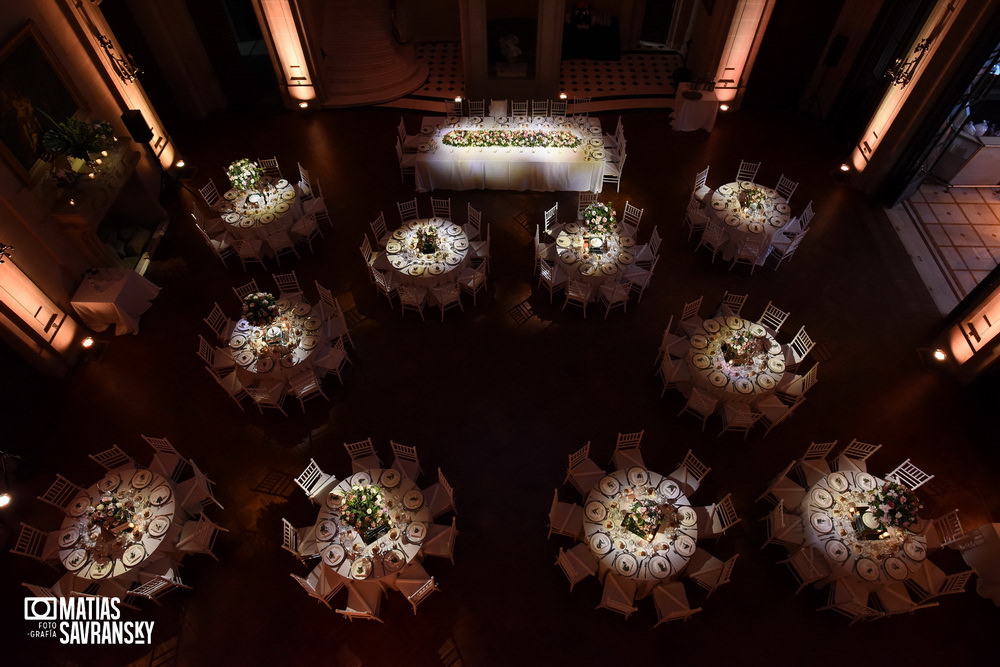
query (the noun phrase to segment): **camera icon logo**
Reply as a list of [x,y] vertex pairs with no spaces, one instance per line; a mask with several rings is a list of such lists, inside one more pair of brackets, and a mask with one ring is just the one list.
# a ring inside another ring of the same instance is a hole
[[25,597],[24,615],[25,621],[52,621],[57,620],[58,610],[57,599],[53,597]]

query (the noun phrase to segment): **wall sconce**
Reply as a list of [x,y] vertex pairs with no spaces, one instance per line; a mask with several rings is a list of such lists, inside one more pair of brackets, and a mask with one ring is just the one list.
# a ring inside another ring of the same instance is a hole
[[10,250],[13,250],[13,246],[0,242],[0,264],[4,263],[6,258],[10,258],[11,256]]
[[133,57],[129,54],[119,55],[116,53],[114,45],[109,38],[102,34],[98,34],[97,37],[98,42],[105,52],[109,59],[116,74],[126,85],[133,83],[142,71],[135,63]]
[[914,48],[912,60],[905,60],[902,58],[897,58],[893,64],[886,70],[885,77],[891,79],[892,85],[898,85],[904,88],[909,84],[918,66],[929,48],[931,42],[931,38],[925,38],[918,43]]

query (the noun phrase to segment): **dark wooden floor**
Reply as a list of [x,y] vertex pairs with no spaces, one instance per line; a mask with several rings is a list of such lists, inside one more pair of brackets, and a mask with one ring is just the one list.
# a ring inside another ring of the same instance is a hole
[[[887,471],[907,457],[937,476],[923,491],[927,517],[958,507],[969,528],[996,519],[1000,503],[991,406],[926,364],[917,352],[935,336],[941,320],[878,204],[832,177],[844,154],[820,126],[796,117],[743,113],[721,118],[714,133],[671,133],[664,111],[623,113],[630,152],[621,193],[604,192],[620,210],[626,200],[645,208],[641,241],[656,224],[664,238],[658,271],[642,302],[603,321],[595,312],[587,319],[533,291],[531,235],[516,222],[523,213],[533,226],[554,202],[567,218],[575,205],[574,193],[455,192],[450,194],[456,211],[471,201],[493,228],[493,271],[489,296],[440,322],[392,310],[370,285],[356,248],[378,211],[395,220],[395,201],[413,197],[412,183],[400,183],[392,146],[398,111],[357,109],[301,113],[281,111],[219,115],[175,133],[182,152],[198,172],[190,187],[225,182],[224,168],[233,158],[278,156],[287,175],[299,160],[321,181],[336,228],[312,255],[292,265],[304,286],[318,279],[356,306],[355,361],[343,388],[332,378],[325,384],[332,403],[312,402],[305,414],[290,402],[290,418],[239,411],[200,368],[195,339],[213,300],[237,314],[231,287],[249,279],[240,269],[224,270],[200,243],[183,212],[186,191],[170,203],[174,221],[147,276],[164,289],[135,337],[109,338],[105,353],[60,382],[46,381],[10,365],[8,381],[24,382],[5,420],[10,426],[2,448],[26,456],[11,476],[18,503],[1,514],[5,530],[14,535],[21,519],[52,529],[59,518],[34,498],[58,472],[88,484],[101,472],[85,455],[114,443],[148,459],[140,433],[167,437],[215,480],[224,509],[211,514],[229,530],[216,545],[220,562],[196,556],[186,559],[182,575],[193,588],[146,609],[158,642],[179,635],[180,664],[336,664],[345,646],[367,665],[434,665],[438,647],[452,636],[469,665],[695,664],[839,665],[857,659],[928,664],[945,658],[973,658],[1000,621],[999,609],[972,593],[943,599],[939,608],[853,627],[831,612],[818,613],[826,592],[807,589],[797,596],[775,546],[762,550],[765,508],[753,502],[773,475],[814,441],[859,439],[885,444],[870,463],[875,472]],[[617,432],[645,429],[644,456],[651,469],[668,473],[690,447],[713,468],[696,501],[706,504],[731,491],[744,522],[723,539],[702,545],[721,558],[740,553],[732,583],[709,598],[688,585],[691,602],[705,609],[687,623],[657,628],[651,599],[629,620],[595,609],[601,586],[592,578],[572,592],[554,562],[561,539],[546,540],[546,516],[553,488],[576,500],[563,483],[567,454],[591,440],[596,461],[608,461]],[[348,622],[309,599],[288,575],[305,569],[280,548],[280,517],[302,526],[315,519],[311,506],[298,491],[278,496],[263,487],[275,472],[294,476],[312,456],[328,471],[343,476],[350,468],[342,443],[372,436],[387,457],[389,438],[418,447],[425,472],[441,466],[456,489],[459,531],[455,564],[429,558],[426,565],[442,588],[414,613],[395,592],[383,604],[384,625]],[[757,314],[769,300],[792,312],[784,332],[804,325],[816,340],[820,382],[796,415],[766,438],[717,435],[717,420],[703,434],[694,420],[675,416],[683,402],[675,392],[662,397],[652,366],[663,327],[684,302],[704,294],[707,312],[727,290],[751,293],[745,313]],[[710,163],[709,183],[727,183],[743,158],[763,160],[759,181],[773,184],[782,172],[801,183],[792,201],[796,211],[813,199],[818,215],[798,255],[778,271],[734,269],[694,251],[681,222],[693,174]],[[4,551],[0,556],[5,664],[122,664],[144,655],[142,648],[73,648],[25,636],[20,581],[49,584],[56,572]],[[537,316],[518,327],[507,311],[527,298]],[[948,571],[962,567],[955,553],[938,556]],[[420,125],[417,115],[406,115],[411,132]],[[270,285],[269,274],[254,272],[260,285]],[[601,118],[610,131],[617,114]]]

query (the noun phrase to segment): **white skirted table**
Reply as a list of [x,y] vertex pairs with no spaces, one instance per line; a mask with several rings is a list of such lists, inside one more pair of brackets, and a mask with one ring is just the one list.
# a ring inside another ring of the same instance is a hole
[[257,192],[244,192],[232,189],[225,193],[221,213],[222,220],[227,223],[230,234],[236,238],[247,239],[264,239],[276,230],[287,230],[293,223],[299,213],[296,189],[285,178],[272,183],[267,183]]
[[[317,542],[322,564],[332,572],[347,579],[360,580],[395,578],[398,573],[419,554],[431,517],[422,493],[416,483],[392,468],[369,470],[357,473],[341,481],[323,500],[311,538]],[[362,501],[363,507],[373,507],[372,528],[360,529],[358,517],[350,515],[353,500]]]
[[135,334],[139,333],[139,319],[151,306],[160,288],[136,272],[124,269],[111,269],[103,268],[86,277],[78,288],[71,300],[71,304],[83,323],[90,329],[100,332],[114,325],[116,335]]
[[691,89],[691,84],[687,82],[680,82],[677,87],[674,112],[671,122],[672,129],[676,131],[692,131],[702,129],[711,132],[716,121],[719,103],[716,94],[712,91],[695,91]]
[[60,561],[69,572],[78,577],[93,580],[111,578],[137,572],[160,546],[176,519],[174,489],[167,479],[147,469],[124,467],[109,472],[68,505],[58,540]]
[[257,380],[269,378],[286,384],[290,378],[310,363],[313,351],[327,347],[329,338],[317,308],[302,300],[277,300],[279,315],[274,322],[263,326],[253,326],[244,319],[238,321],[230,338],[229,349],[237,366],[241,381],[249,385]]
[[883,527],[866,511],[870,493],[882,487],[884,481],[867,472],[844,471],[827,474],[809,489],[800,507],[806,546],[812,546],[825,558],[831,569],[831,579],[850,578],[867,590],[876,590],[885,585],[904,581],[920,570],[927,556],[926,539],[915,526],[911,529],[892,526]]
[[[631,250],[635,244],[634,238],[621,233],[621,225],[616,225],[611,233],[596,235],[590,232],[585,223],[572,222],[565,225],[559,233],[556,239],[557,254],[563,268],[572,279],[596,285],[608,282],[619,282],[624,272],[635,259]],[[597,299],[598,290],[594,289],[593,300]]]
[[641,467],[635,467],[625,470],[618,470],[602,478],[589,494],[584,506],[583,525],[586,542],[598,561],[601,574],[611,570],[620,576],[636,580],[639,596],[645,596],[659,581],[678,579],[696,550],[698,517],[677,481]]
[[713,192],[710,206],[705,210],[724,223],[727,234],[727,242],[721,250],[723,258],[730,259],[738,253],[740,242],[745,239],[761,235],[764,249],[757,261],[757,265],[763,265],[767,257],[766,249],[770,244],[775,234],[789,223],[791,218],[791,210],[787,200],[773,189],[747,181],[727,183]]
[[549,117],[518,117],[454,118],[433,117],[425,119],[421,131],[426,140],[418,144],[418,152],[414,158],[416,191],[486,189],[490,190],[543,191],[583,191],[602,192],[605,166],[602,131],[598,120],[589,118]]
[[690,336],[688,353],[685,357],[693,383],[725,402],[751,403],[773,393],[783,378],[785,371],[784,351],[781,345],[763,325],[735,316],[707,318]]

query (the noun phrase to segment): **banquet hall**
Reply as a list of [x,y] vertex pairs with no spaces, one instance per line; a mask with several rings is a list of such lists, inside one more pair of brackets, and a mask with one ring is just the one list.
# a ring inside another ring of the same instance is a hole
[[[418,0],[370,3],[281,1],[132,3],[15,0],[1,22],[0,112],[10,111],[16,58],[32,57],[64,84],[31,97],[39,107],[110,124],[116,140],[104,164],[85,164],[76,184],[56,187],[47,161],[17,152],[18,124],[4,115],[0,172],[4,386],[0,526],[5,664],[262,664],[309,660],[333,665],[551,664],[688,659],[840,665],[847,651],[880,661],[919,651],[924,660],[977,659],[1000,614],[980,565],[963,593],[939,597],[939,606],[855,623],[828,609],[830,587],[797,584],[771,534],[765,492],[777,474],[815,443],[878,443],[866,469],[881,479],[907,459],[934,476],[917,490],[927,520],[957,509],[965,534],[1000,522],[993,406],[997,399],[990,318],[997,273],[1000,197],[995,166],[978,188],[961,185],[996,138],[965,127],[996,122],[998,2],[838,2],[814,11],[789,0],[516,2]],[[592,194],[620,213],[638,206],[637,246],[661,237],[648,285],[614,310],[595,292],[585,309],[542,283],[534,251],[554,206],[561,230],[581,221],[580,190],[472,187],[422,190],[394,148],[400,127],[419,140],[446,131],[458,96],[464,124],[476,100],[546,100],[545,123],[557,124],[562,92],[568,118],[584,117],[612,138],[620,122],[630,152],[619,178]],[[68,517],[39,499],[59,475],[86,489],[107,473],[93,456],[116,445],[136,471],[160,470],[153,445],[164,439],[196,466],[172,485],[178,509],[192,480],[208,477],[211,500],[188,514],[217,527],[210,548],[178,559],[180,587],[159,599],[140,599],[123,617],[154,622],[151,644],[81,646],[28,635],[24,584],[53,587],[70,566],[11,553],[24,524],[54,532]],[[723,561],[738,555],[730,582],[710,592],[681,578],[695,616],[659,626],[653,596],[640,597],[628,618],[599,607],[603,583],[594,575],[570,586],[556,559],[576,541],[550,530],[552,496],[584,508],[589,497],[568,481],[567,458],[589,443],[589,458],[606,473],[617,469],[616,437],[641,431],[643,467],[665,477],[691,452],[711,470],[691,504],[731,501],[741,520],[697,545]],[[454,507],[426,522],[457,531],[451,557],[419,556],[438,588],[418,605],[395,590],[384,591],[377,622],[345,618],[346,590],[327,607],[306,595],[290,574],[304,578],[317,562],[282,549],[282,520],[308,528],[333,515],[295,483],[310,461],[341,481],[365,469],[343,445],[368,440],[386,469],[401,444],[418,449],[424,495],[446,475]],[[784,347],[804,327],[815,342],[796,373],[816,368],[818,383],[780,424],[730,433],[723,408],[704,417],[685,414],[696,376],[668,387],[663,358],[682,366],[694,356],[661,349],[666,328],[693,344],[730,295],[746,295],[741,316],[751,322],[771,304],[789,313],[772,338]],[[240,286],[278,295],[277,277],[292,272],[302,289],[302,324],[323,313],[321,287],[333,294],[343,330],[323,329],[312,357],[340,349],[347,358],[308,400],[288,393],[280,411],[227,392],[202,369],[198,336],[225,354],[223,375],[256,385],[257,366],[232,367],[233,329],[217,341],[204,320],[216,303],[231,321],[241,317]],[[454,273],[485,266],[486,284],[451,309],[429,298],[418,313],[382,292],[358,247],[363,237],[384,252],[372,223],[382,213],[390,234],[403,226],[399,204],[415,200],[421,220],[432,214],[432,199],[448,199],[450,216],[473,246]],[[793,256],[741,263],[705,247],[687,221],[695,176],[708,166],[707,186],[721,194],[745,161],[760,163],[753,181],[770,190],[785,176],[799,184],[786,199],[794,218],[811,202],[816,214]],[[287,254],[241,218],[235,231],[263,244],[259,263],[218,255],[195,224],[223,214],[200,192],[211,180],[225,197],[231,163],[275,158],[296,211],[303,212],[302,168],[326,208]],[[102,277],[152,287],[105,322],[76,296],[86,286],[97,303],[108,293]],[[956,544],[932,552],[933,563],[950,575],[973,567]],[[682,107],[708,99],[712,119],[682,130]],[[697,329],[680,330],[684,307],[701,298]],[[500,52],[496,36],[519,33],[520,56]],[[114,184],[113,201],[99,200],[87,180]],[[478,238],[467,224],[471,210],[482,216]]]

